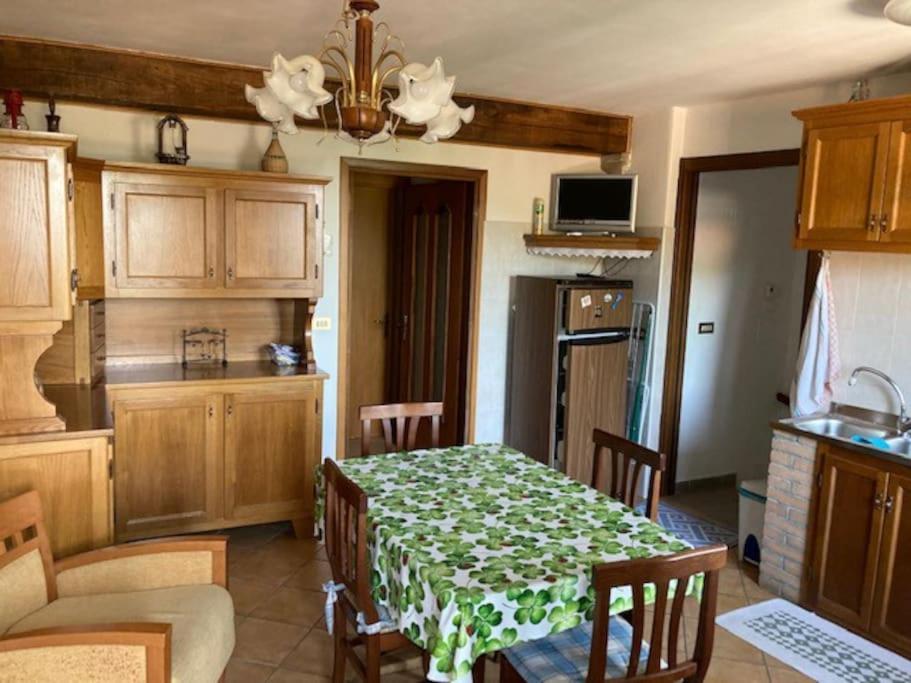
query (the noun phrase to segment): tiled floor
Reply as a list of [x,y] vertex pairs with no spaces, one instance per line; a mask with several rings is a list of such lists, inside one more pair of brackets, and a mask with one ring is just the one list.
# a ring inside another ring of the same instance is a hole
[[739,500],[736,486],[732,484],[686,491],[662,498],[662,502],[670,504],[677,509],[714,523],[724,528],[736,530],[738,526],[738,514]]
[[[324,595],[319,587],[330,575],[323,548],[312,541],[295,541],[289,526],[269,525],[229,531],[229,586],[235,602],[237,627],[237,645],[227,673],[228,683],[322,683],[330,680],[333,649],[323,618]],[[762,683],[788,683],[810,680],[722,629],[717,628],[713,661],[706,680],[710,682]],[[755,571],[741,569],[732,556],[720,580],[719,614],[771,597],[755,583]],[[416,650],[384,668],[383,681],[391,683],[421,682],[420,653]],[[696,606],[694,601],[686,607],[684,639],[689,648],[694,643]],[[491,662],[487,668],[487,681],[498,681],[497,665]]]

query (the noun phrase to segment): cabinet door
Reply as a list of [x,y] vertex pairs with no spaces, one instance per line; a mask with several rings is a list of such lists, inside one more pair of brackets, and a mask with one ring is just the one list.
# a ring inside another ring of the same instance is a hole
[[71,306],[70,283],[70,238],[67,164],[64,149],[22,144],[0,144],[0,273],[0,320],[15,321],[45,321],[69,319]]
[[819,611],[832,617],[849,626],[866,629],[870,623],[883,517],[882,502],[885,496],[887,474],[873,467],[858,463],[856,456],[849,452],[842,455],[829,449],[824,456],[822,488],[816,523],[814,578],[811,599]]
[[[591,483],[593,445],[591,440],[593,428],[599,428],[614,434],[625,435],[627,358],[629,343],[624,341],[619,343],[573,344],[568,350],[568,376],[565,403],[565,469],[567,475],[585,484]],[[604,481],[600,483],[603,489],[609,482]]]
[[230,394],[225,399],[225,515],[227,519],[263,522],[284,519],[313,518],[313,473],[319,461],[320,425],[317,401],[319,397],[318,384],[293,389]]
[[911,513],[911,478],[889,475],[888,491],[883,506],[885,514],[885,525],[878,572],[876,602],[871,630],[873,634],[894,647],[903,651],[906,655],[911,654],[911,621],[908,616],[911,609]]
[[222,398],[214,395],[184,395],[173,389],[169,398],[129,399],[114,400],[116,449],[115,457],[116,527],[118,540],[205,528],[207,524],[221,517]]
[[273,191],[235,190],[225,190],[225,259],[226,287],[234,289],[274,290],[288,291],[290,295],[299,296],[302,290],[313,294],[318,281],[321,247],[319,243],[316,216],[316,196],[310,193]]
[[108,462],[109,456],[107,437],[61,440],[0,446],[0,501],[35,489],[40,496],[53,553],[58,558],[108,545],[113,542],[112,515]]
[[890,137],[888,169],[886,175],[885,197],[880,219],[880,241],[894,243],[911,243],[911,120],[893,122]]
[[835,241],[877,241],[879,236],[878,223],[882,205],[888,155],[890,123],[884,123],[815,129],[807,134],[799,237],[805,239]]
[[217,265],[219,216],[216,189],[196,186],[169,186],[153,184],[117,182],[114,186],[116,262],[115,281],[118,288],[163,289],[203,289],[217,287],[219,273]]

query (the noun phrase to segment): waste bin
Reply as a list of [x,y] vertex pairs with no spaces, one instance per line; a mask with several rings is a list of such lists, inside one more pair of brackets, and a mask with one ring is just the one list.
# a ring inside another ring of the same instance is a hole
[[759,566],[761,554],[761,541],[763,533],[765,508],[767,496],[767,479],[743,480],[738,488],[739,496],[739,548],[741,560]]

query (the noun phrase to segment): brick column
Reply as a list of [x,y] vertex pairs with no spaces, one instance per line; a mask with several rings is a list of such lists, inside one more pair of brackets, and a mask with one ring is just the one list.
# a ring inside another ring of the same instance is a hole
[[807,568],[810,564],[808,530],[817,454],[817,441],[783,431],[774,431],[770,461],[760,571],[760,585],[773,594],[799,602]]

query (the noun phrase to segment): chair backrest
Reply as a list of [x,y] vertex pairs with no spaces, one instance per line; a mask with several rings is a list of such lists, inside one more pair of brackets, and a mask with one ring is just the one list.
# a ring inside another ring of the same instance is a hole
[[[605,675],[611,589],[631,585],[633,596],[633,629],[632,646],[625,680],[654,683],[687,680],[702,680],[710,663],[713,645],[719,573],[726,563],[728,549],[721,544],[676,554],[597,565],[593,570],[593,582],[596,594],[595,617],[587,683],[602,682]],[[692,656],[678,663],[678,643],[688,577],[704,573],[703,591],[700,603],[698,629]],[[655,585],[655,600],[646,671],[638,671],[644,634],[645,590],[646,585]],[[676,581],[674,595],[669,599],[668,590],[672,581]],[[667,666],[662,667],[662,650],[665,643],[667,647],[664,657]],[[668,632],[665,639],[664,629],[667,620]]]
[[40,498],[36,491],[30,491],[0,504],[0,635],[19,620],[57,598],[53,557],[45,527]]
[[370,569],[367,542],[367,521],[368,499],[367,494],[343,473],[333,460],[325,460],[323,467],[326,500],[324,524],[326,550],[335,583],[344,584],[345,588],[342,598],[347,599],[360,611],[364,613],[368,623],[375,623],[379,618],[370,591]]
[[443,412],[443,402],[426,402],[424,403],[405,403],[361,406],[359,416],[362,423],[361,438],[361,456],[370,454],[371,424],[373,420],[381,420],[385,445],[385,452],[394,452],[414,449],[421,419],[429,418],[431,422],[432,447],[439,447],[440,422]]
[[591,486],[597,489],[600,484],[603,460],[607,451],[611,461],[609,495],[630,507],[634,507],[637,492],[642,471],[645,466],[650,467],[647,497],[646,512],[650,519],[657,522],[662,472],[665,468],[665,456],[641,445],[596,428],[593,432],[594,449]]

